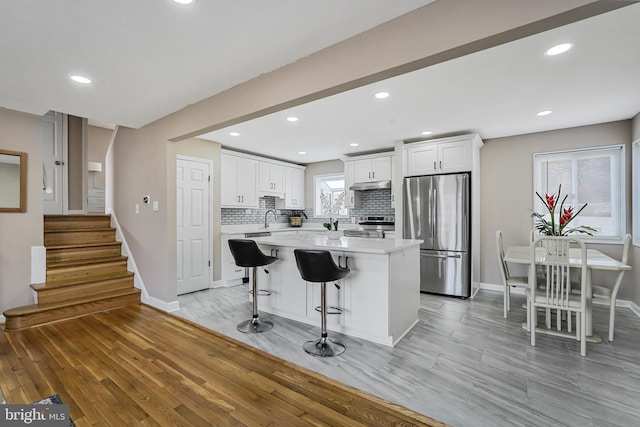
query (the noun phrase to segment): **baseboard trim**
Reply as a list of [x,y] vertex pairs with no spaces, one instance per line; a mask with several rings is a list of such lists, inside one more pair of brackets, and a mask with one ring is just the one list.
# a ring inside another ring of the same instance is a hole
[[179,311],[180,309],[179,301],[174,301],[166,302],[155,297],[149,296],[147,303],[153,307],[158,309],[169,313]]
[[116,216],[113,211],[110,210],[107,212],[111,217],[112,224],[116,230],[116,237],[122,244],[122,252],[124,256],[127,256],[128,269],[134,273],[134,286],[141,290],[141,302],[151,304],[150,300],[150,296],[145,286],[141,275],[138,269],[134,258],[128,245],[125,237],[122,231]]
[[[480,283],[480,284],[479,288],[482,289],[500,292],[504,292],[504,286],[502,285],[487,283]],[[525,293],[525,288],[519,287],[512,287],[511,292],[513,294],[520,294],[524,295]]]
[[[616,299],[616,307],[620,307],[629,308],[635,314],[640,318],[640,307],[634,301],[626,300]],[[480,283],[479,288],[492,291],[503,292],[504,290],[504,286],[495,284],[487,283]],[[516,294],[525,294],[525,288],[512,287],[511,293]],[[609,305],[604,302],[594,299],[592,304],[601,305]]]

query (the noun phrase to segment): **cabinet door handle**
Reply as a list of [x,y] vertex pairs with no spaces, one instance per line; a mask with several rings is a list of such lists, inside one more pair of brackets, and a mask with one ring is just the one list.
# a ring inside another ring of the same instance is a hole
[[439,162],[440,169],[442,169],[442,161]]
[[434,163],[433,169],[435,169],[433,170],[437,169],[437,165],[435,160]]
[[373,171],[372,174],[372,178],[376,179],[375,178],[375,171]]

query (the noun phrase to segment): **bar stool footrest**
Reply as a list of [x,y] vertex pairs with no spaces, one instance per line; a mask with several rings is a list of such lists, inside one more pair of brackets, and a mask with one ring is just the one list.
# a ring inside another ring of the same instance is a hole
[[[342,308],[333,306],[328,306],[327,309],[327,315],[336,315],[343,314],[344,310]],[[321,307],[322,306],[315,306],[314,310],[321,313],[322,312]]]
[[[260,296],[269,296],[273,293],[271,291],[263,289],[260,289],[257,292],[259,297]],[[250,290],[247,292],[251,295],[253,295],[253,291],[251,290]]]

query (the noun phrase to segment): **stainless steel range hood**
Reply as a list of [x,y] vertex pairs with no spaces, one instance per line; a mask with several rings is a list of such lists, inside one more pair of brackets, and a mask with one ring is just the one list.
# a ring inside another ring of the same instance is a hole
[[361,182],[355,183],[348,188],[351,190],[363,190],[386,189],[391,189],[391,180],[384,180],[386,181],[366,182]]

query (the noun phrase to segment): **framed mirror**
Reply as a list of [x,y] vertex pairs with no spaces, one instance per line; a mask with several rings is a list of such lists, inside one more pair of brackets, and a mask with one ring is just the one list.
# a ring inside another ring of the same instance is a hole
[[27,153],[0,149],[0,212],[26,212],[27,174]]

